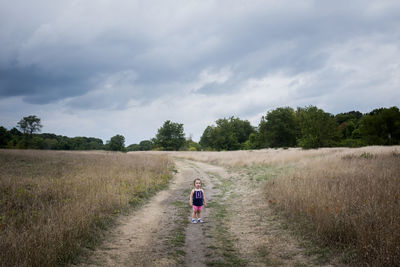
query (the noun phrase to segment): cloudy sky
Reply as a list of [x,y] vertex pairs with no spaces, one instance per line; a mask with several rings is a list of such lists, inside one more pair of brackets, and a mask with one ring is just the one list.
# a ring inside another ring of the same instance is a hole
[[233,116],[249,120],[255,127],[264,113],[278,107],[289,106],[293,107],[315,105],[332,114],[356,110],[366,113],[377,107],[400,106],[400,0],[356,1],[290,0],[239,1],[229,0],[171,0],[149,1],[119,0],[35,0],[0,0],[0,125],[10,129],[23,117],[31,114],[40,117],[44,126],[42,131],[70,136],[98,137],[105,141],[117,134],[125,135],[127,145],[154,137],[157,130],[166,120],[183,123],[186,135],[198,141],[205,127],[214,123],[219,118]]

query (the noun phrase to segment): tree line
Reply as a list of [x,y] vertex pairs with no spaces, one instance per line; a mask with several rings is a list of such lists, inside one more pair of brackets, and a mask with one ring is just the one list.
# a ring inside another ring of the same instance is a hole
[[357,111],[352,111],[335,115],[326,112],[314,106],[299,107],[295,110],[290,107],[281,107],[270,111],[262,117],[258,127],[251,128],[248,121],[237,118],[221,119],[216,121],[216,125],[207,126],[199,142],[204,150],[227,150],[273,148],[298,147],[307,149],[312,148],[341,146],[346,147],[357,147],[369,145],[400,145],[400,112],[398,107],[384,108],[375,109],[369,113],[363,114]]
[[27,116],[20,120],[15,127],[10,130],[0,126],[0,148],[37,149],[76,150],[144,151],[149,150],[187,150],[191,151],[210,150],[216,151],[227,150],[298,147],[307,149],[312,148],[340,146],[349,147],[357,147],[369,145],[400,145],[400,112],[398,107],[383,108],[375,109],[365,115],[358,111],[352,111],[335,115],[326,112],[314,106],[294,108],[288,107],[281,107],[267,112],[261,119],[257,127],[252,126],[249,121],[234,117],[218,119],[215,124],[207,126],[202,135],[199,143],[185,137],[183,124],[178,123],[167,120],[157,131],[155,137],[149,140],[143,140],[137,144],[131,144],[125,148],[125,136],[118,134],[112,137],[104,144],[101,139],[92,137],[69,137],[47,133],[39,133],[42,127],[40,118],[34,115]]
[[185,138],[183,124],[175,123],[168,120],[158,130],[156,137],[149,140],[144,140],[137,144],[132,144],[126,147],[125,144],[125,137],[120,134],[115,135],[104,143],[102,139],[91,137],[70,137],[58,135],[50,133],[40,133],[42,127],[41,119],[34,115],[30,115],[21,119],[17,124],[17,126],[8,131],[4,126],[0,126],[0,148],[19,149],[36,149],[59,150],[100,150],[121,151],[125,152],[130,151],[161,150],[201,150],[200,145],[189,138]]

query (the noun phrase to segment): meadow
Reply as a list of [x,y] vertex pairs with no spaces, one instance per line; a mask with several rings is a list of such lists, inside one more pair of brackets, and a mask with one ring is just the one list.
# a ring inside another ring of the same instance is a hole
[[400,261],[400,146],[384,147],[375,146],[360,148],[325,148],[313,150],[304,150],[295,148],[224,152],[147,152],[121,153],[98,151],[81,152],[18,150],[0,150],[0,266],[53,266],[73,263],[82,248],[95,248],[103,230],[110,226],[117,216],[142,202],[158,190],[165,188],[172,175],[174,168],[172,157],[201,161],[223,166],[235,173],[246,173],[249,180],[255,178],[265,197],[264,201],[303,237],[315,240],[319,245],[346,252],[343,262],[359,265],[382,266],[396,266]]
[[314,150],[288,149],[272,149],[249,151],[223,152],[184,152],[173,154],[178,157],[202,161],[225,166],[234,170],[253,170],[277,167],[281,172],[270,177],[266,177],[263,187],[265,199],[274,210],[281,215],[305,237],[315,240],[322,246],[326,246],[344,251],[343,262],[351,263],[357,265],[382,266],[398,266],[400,259],[400,146],[386,147],[373,146],[361,148],[326,148]]
[[107,152],[77,152],[55,151],[25,150],[0,150],[0,266],[51,266],[71,263],[82,248],[95,246],[102,230],[106,228],[113,222],[114,218],[131,207],[136,206],[155,192],[165,187],[172,176],[173,162],[164,155],[130,154]]

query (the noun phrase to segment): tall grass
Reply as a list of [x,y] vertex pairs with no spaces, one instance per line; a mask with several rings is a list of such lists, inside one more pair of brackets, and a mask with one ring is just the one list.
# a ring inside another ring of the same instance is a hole
[[266,149],[258,150],[236,151],[206,152],[168,152],[172,155],[180,158],[196,160],[206,162],[217,165],[222,165],[228,167],[239,167],[255,165],[267,165],[286,164],[298,162],[308,158],[313,158],[347,150],[344,148],[323,148],[316,150],[303,150],[299,148],[290,148],[288,149]]
[[98,152],[66,152],[44,151],[0,150],[0,266],[52,266],[68,263],[74,258],[81,247],[89,246],[98,229],[103,228],[113,217],[132,204],[137,203],[156,190],[165,186],[171,176],[171,170],[172,162],[164,155],[151,155]]
[[265,189],[268,200],[292,219],[308,223],[316,237],[329,245],[343,245],[353,248],[359,263],[374,266],[400,266],[400,151],[395,148],[364,148],[330,155],[302,162],[295,172],[268,182]]

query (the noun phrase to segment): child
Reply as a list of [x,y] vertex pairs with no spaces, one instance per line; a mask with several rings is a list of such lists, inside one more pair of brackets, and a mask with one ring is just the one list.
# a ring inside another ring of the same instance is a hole
[[[201,218],[201,212],[203,205],[206,206],[206,200],[205,196],[204,191],[205,190],[201,189],[202,183],[200,179],[196,178],[194,181],[194,186],[195,188],[191,191],[190,200],[190,205],[191,205],[193,209],[192,218],[192,223],[198,223],[196,222],[202,223],[203,221]],[[196,219],[196,215],[197,217],[197,222]]]

